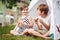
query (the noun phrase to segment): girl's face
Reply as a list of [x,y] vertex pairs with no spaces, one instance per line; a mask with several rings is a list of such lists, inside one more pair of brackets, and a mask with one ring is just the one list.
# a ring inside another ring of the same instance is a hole
[[22,12],[24,14],[28,14],[28,8],[27,7],[23,9]]

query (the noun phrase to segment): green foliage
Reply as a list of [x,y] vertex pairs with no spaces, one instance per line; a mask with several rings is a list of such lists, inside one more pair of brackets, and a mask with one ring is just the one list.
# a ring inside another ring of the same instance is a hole
[[11,29],[12,30],[15,26],[16,25],[7,25],[4,27],[0,26],[0,35],[9,33]]
[[12,7],[17,5],[16,2],[16,0],[7,0],[6,8],[7,6],[7,8],[12,9]]
[[25,4],[29,5],[29,1],[25,1],[19,0],[6,0],[6,3],[5,0],[2,0],[2,3],[7,5],[5,6],[10,9],[12,9],[13,6],[17,6],[17,4],[15,3],[19,2],[23,2]]

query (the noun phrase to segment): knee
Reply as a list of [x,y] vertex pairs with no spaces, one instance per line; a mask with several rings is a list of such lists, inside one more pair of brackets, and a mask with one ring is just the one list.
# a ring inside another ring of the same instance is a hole
[[11,29],[10,34],[13,34],[14,30],[12,30]]
[[19,35],[19,33],[17,31],[13,30],[12,31],[11,29],[10,34],[15,35]]
[[28,29],[26,29],[25,28],[24,33],[27,33],[28,31]]

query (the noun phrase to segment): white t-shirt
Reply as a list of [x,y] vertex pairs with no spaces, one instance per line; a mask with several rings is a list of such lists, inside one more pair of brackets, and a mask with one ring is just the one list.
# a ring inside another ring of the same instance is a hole
[[41,16],[35,17],[38,18],[38,24],[41,25],[42,25],[42,29],[47,30],[44,26],[45,25],[41,24],[39,20],[42,19],[40,20],[44,20],[42,21],[48,25],[50,24],[50,19],[51,21],[50,16],[49,14],[46,18],[42,18]]

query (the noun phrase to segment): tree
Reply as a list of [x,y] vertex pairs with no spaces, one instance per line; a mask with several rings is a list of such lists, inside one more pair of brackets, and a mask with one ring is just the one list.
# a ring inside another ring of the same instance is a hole
[[7,2],[6,7],[10,9],[12,9],[13,6],[17,6],[16,2],[17,3],[18,2],[22,2],[28,5],[30,4],[24,0],[7,0]]

